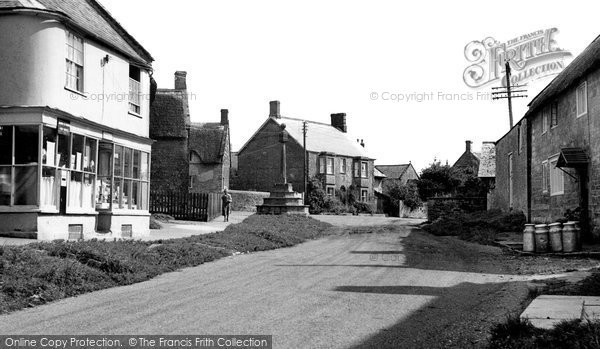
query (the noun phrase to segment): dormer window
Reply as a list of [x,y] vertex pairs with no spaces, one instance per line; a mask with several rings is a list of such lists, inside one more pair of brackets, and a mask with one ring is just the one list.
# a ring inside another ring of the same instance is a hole
[[83,68],[84,64],[83,53],[83,39],[70,32],[66,32],[66,80],[65,87],[79,92],[83,92]]
[[129,112],[139,116],[141,109],[141,102],[140,85],[141,85],[140,81],[141,73],[140,68],[130,65],[129,70]]

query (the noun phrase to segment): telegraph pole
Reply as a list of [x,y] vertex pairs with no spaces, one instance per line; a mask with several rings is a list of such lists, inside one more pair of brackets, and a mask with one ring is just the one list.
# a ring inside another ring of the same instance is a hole
[[512,129],[514,125],[512,107],[512,98],[526,98],[528,95],[513,95],[513,93],[523,93],[528,91],[526,89],[518,90],[512,90],[512,88],[519,88],[526,87],[526,85],[517,85],[511,86],[511,79],[510,81],[511,73],[510,62],[508,59],[505,64],[506,80],[506,87],[493,87],[492,98],[494,100],[503,99],[507,99],[508,103],[510,129]]
[[307,183],[308,179],[307,178],[308,174],[307,169],[308,168],[307,163],[307,158],[306,141],[308,126],[307,121],[303,121],[303,138],[304,158],[303,170],[304,184],[304,201],[306,204],[307,190]]

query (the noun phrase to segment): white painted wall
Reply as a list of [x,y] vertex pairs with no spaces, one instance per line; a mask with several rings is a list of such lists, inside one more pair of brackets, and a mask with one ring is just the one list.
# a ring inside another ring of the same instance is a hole
[[[47,106],[59,109],[80,117],[141,136],[148,137],[149,131],[149,76],[147,71],[142,70],[141,79],[142,93],[141,118],[128,113],[129,64],[126,58],[110,50],[84,38],[84,96],[65,89],[65,70],[66,40],[65,27],[58,21],[26,15],[12,15],[0,17],[0,91],[0,106]],[[101,60],[108,54],[110,58],[109,63],[102,67]]]

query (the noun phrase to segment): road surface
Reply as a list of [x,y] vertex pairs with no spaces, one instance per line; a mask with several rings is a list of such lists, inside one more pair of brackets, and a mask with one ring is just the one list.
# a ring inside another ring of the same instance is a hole
[[[22,311],[0,316],[0,334],[273,334],[274,348],[340,348],[431,347],[477,345],[491,324],[502,320],[511,309],[517,309],[526,292],[524,277],[503,274],[495,258],[500,254],[499,249],[484,246],[467,249],[462,241],[455,247],[403,224],[401,220],[395,220],[393,226],[374,231],[362,228],[361,234],[343,234],[305,243],[291,248],[234,256],[177,272],[165,274],[147,282],[95,292]],[[445,257],[445,248],[462,250]]]

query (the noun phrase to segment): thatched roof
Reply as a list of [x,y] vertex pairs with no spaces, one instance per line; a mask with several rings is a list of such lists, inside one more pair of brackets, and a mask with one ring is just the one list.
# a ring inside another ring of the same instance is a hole
[[189,145],[189,150],[195,152],[199,157],[202,163],[208,164],[215,163],[222,163],[228,140],[228,126],[225,126],[219,123],[192,123],[190,128]]
[[554,98],[571,86],[575,84],[590,71],[598,66],[600,62],[600,36],[599,36],[579,55],[559,74],[529,103],[529,109],[526,114],[527,116],[535,112],[538,108],[543,106],[549,100]]
[[158,89],[153,103],[151,107],[150,120],[150,137],[154,139],[163,138],[187,138],[187,128],[190,123],[190,117],[188,103],[188,96],[186,90]]

